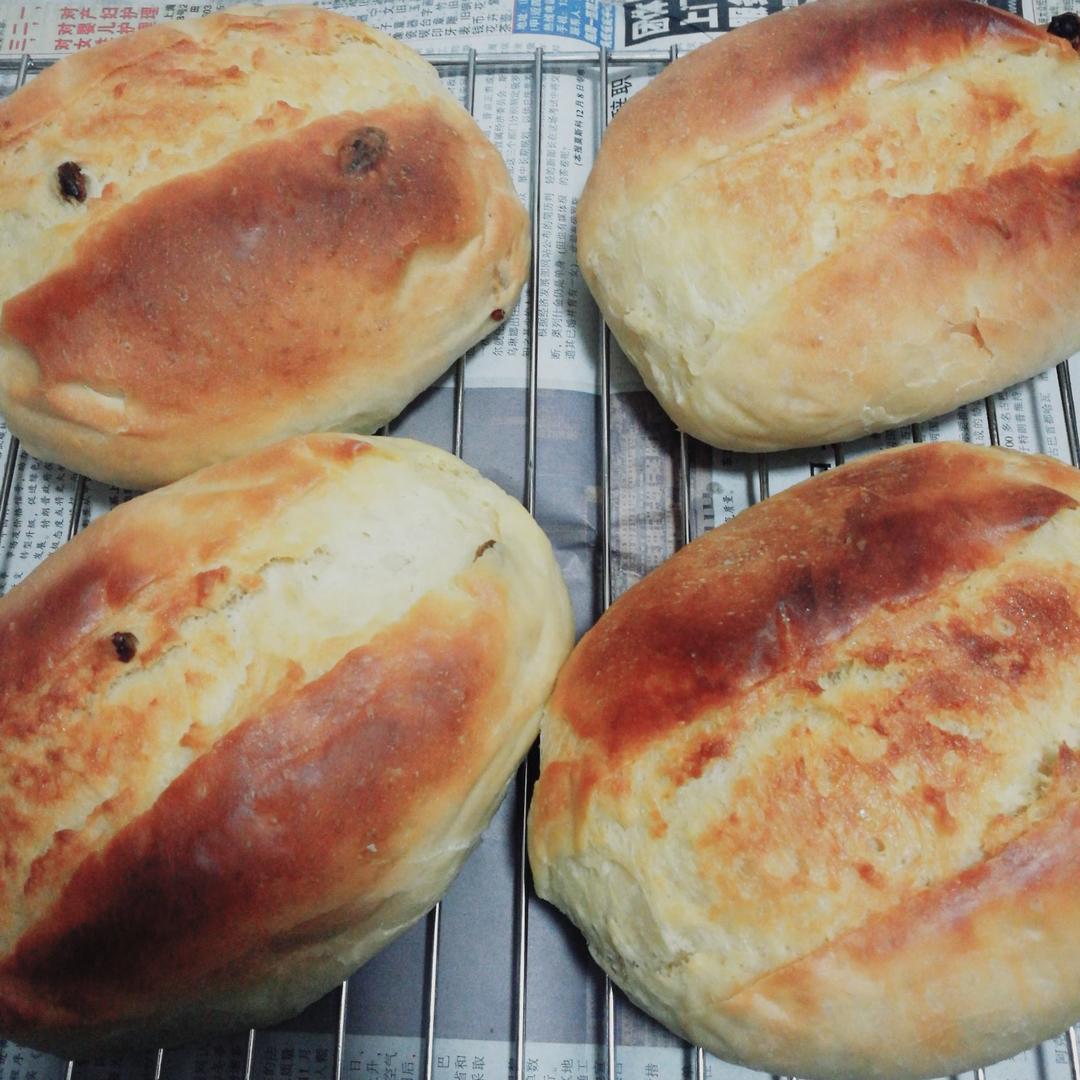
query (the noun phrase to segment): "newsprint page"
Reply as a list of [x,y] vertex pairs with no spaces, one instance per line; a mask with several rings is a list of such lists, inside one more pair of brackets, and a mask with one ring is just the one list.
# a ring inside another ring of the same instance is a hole
[[[601,382],[601,323],[574,260],[576,204],[596,151],[603,110],[609,118],[672,57],[791,5],[797,0],[637,0],[623,4],[584,0],[330,0],[324,3],[422,49],[499,148],[536,220],[535,284],[496,334],[471,352],[464,363],[463,457],[520,499],[526,497],[526,438],[530,409],[530,373],[535,362],[535,514],[551,538],[572,593],[579,634],[595,620],[602,604],[599,563],[610,559],[610,588],[615,597],[674,551],[682,540],[729,519],[761,497],[838,464],[839,448],[825,447],[767,457],[721,453],[680,438],[611,340],[607,388]],[[338,990],[279,1028],[159,1053],[70,1064],[0,1040],[0,1080],[64,1080],[70,1067],[76,1080],[333,1080],[339,1067],[342,1080],[423,1080],[430,1009],[434,1018],[431,1056],[433,1080],[513,1080],[519,1061],[525,1080],[599,1080],[605,1073],[605,983],[570,925],[528,891],[519,912],[520,830],[525,795],[520,777],[439,910],[439,921],[422,921]],[[79,528],[130,496],[18,453],[0,424],[0,467],[14,458],[11,502],[0,536],[0,592],[11,587]],[[5,3],[0,3],[0,46],[5,94],[50,61],[158,22],[194,18],[228,6],[223,2],[137,5]],[[1062,372],[1054,370],[935,421],[846,445],[846,459],[913,439],[991,442],[991,422],[1001,444],[1069,459]],[[615,993],[615,1071],[620,1080],[680,1080],[697,1076],[697,1055]],[[455,377],[452,371],[392,424],[392,433],[452,447]],[[1063,1037],[985,1071],[990,1080],[1068,1080],[1072,1073]],[[598,457],[604,412],[610,427],[610,553],[597,542],[604,480]],[[1080,0],[994,0],[1040,24]],[[737,1080],[754,1074],[705,1056],[708,1080]],[[596,56],[608,49],[607,86],[601,89]],[[688,489],[690,514],[682,514],[683,488]]]

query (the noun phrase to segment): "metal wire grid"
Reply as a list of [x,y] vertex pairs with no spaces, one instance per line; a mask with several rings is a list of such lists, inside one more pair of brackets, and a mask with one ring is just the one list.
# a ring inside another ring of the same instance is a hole
[[[545,74],[585,69],[595,74],[596,147],[602,138],[611,111],[609,65],[638,70],[667,64],[678,57],[677,46],[667,51],[585,50],[546,52],[542,49],[504,53],[469,50],[423,54],[443,75],[465,73],[464,105],[473,112],[477,70],[504,70],[530,80],[531,105],[529,199],[532,227],[532,257],[527,295],[528,347],[524,506],[531,514],[535,509],[539,348],[539,290],[541,247],[540,168],[543,151],[543,90]],[[611,400],[611,339],[608,327],[601,318],[597,347],[597,386],[599,397],[599,508],[598,537],[600,577],[600,614],[612,601]],[[525,1080],[528,913],[529,887],[525,851],[527,800],[522,796],[515,831],[517,838],[515,894],[515,1080]],[[442,907],[438,903],[428,917],[428,951],[426,988],[423,1080],[433,1080]],[[683,546],[693,540],[692,480],[693,440],[680,431],[672,467],[677,480],[678,543]],[[1080,445],[1068,361],[1063,361],[1056,370],[1071,464],[1080,467]],[[618,1052],[616,1039],[617,997],[611,980],[604,975],[604,1053],[606,1077],[615,1077]],[[9,435],[0,484],[0,530],[5,523],[21,449],[18,439]],[[465,357],[455,367],[453,409],[453,452],[461,457],[464,429]],[[341,1080],[345,1048],[348,981],[339,990],[332,1079]],[[51,62],[23,55],[18,62],[0,61],[0,73],[12,76],[16,88]],[[757,478],[752,502],[769,498],[769,456],[760,453],[747,468]],[[66,532],[69,541],[83,522],[86,480],[79,476]],[[535,748],[520,766],[516,783],[521,794],[527,793],[537,766]],[[1080,1053],[1074,1026],[1065,1035],[1072,1080],[1080,1080]],[[1000,445],[995,399],[984,399],[990,444]],[[252,1080],[256,1031],[248,1032],[243,1080]],[[706,1080],[705,1051],[696,1046],[693,1053],[695,1080]],[[153,1057],[153,1080],[162,1080],[166,1054],[160,1048]],[[831,447],[835,466],[844,463],[844,448],[838,444]],[[923,442],[922,425],[911,425],[912,442]],[[65,1080],[73,1080],[74,1062],[67,1062]],[[974,1080],[986,1080],[982,1068],[973,1071]]]

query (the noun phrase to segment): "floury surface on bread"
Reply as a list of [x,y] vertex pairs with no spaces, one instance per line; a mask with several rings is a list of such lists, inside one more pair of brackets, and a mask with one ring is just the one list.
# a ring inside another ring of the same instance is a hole
[[758,451],[834,442],[937,415],[1035,374],[1080,349],[1080,58],[1067,41],[990,6],[960,0],[820,0],[743,27],[677,61],[622,107],[610,126],[579,206],[578,253],[582,271],[615,335],[665,409],[684,431],[723,448]]
[[528,269],[528,219],[497,151],[417,53],[352,19],[311,7],[238,7],[203,19],[157,26],[60,61],[0,105],[0,410],[30,452],[99,479],[138,489],[169,482],[205,465],[303,431],[334,429],[372,431],[397,413],[471,345],[496,328],[516,300]]
[[593,955],[630,997],[682,1036],[725,1058],[774,1074],[832,1080],[891,1080],[959,1074],[1062,1032],[1080,1013],[1080,475],[1052,459],[957,444],[926,444],[872,455],[781,493],[695,541],[616,601],[574,651],[560,675],[541,722],[541,772],[530,811],[529,855],[537,892],[566,911],[584,932]]
[[518,502],[443,451],[404,440],[323,435],[298,438],[200,473],[126,504],[93,523],[0,601],[0,1036],[80,1059],[119,1046],[167,1044],[290,1017],[344,978],[434,904],[470,851],[536,733],[539,711],[574,638],[568,598],[547,538]]

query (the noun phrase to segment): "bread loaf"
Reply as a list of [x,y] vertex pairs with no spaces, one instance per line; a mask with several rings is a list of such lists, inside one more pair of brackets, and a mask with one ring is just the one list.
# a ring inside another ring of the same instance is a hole
[[123,506],[98,520],[0,600],[0,1033],[20,1043],[76,1058],[130,1045],[165,1044],[290,1016],[341,980],[422,914],[443,892],[479,836],[536,732],[539,709],[573,638],[568,598],[547,539],[519,503],[444,452],[402,440],[323,435],[299,438],[209,469]]
[[566,662],[541,723],[542,769],[531,808],[529,854],[537,891],[566,911],[584,932],[593,955],[630,997],[676,1032],[723,1057],[770,1073],[827,1080],[895,1080],[962,1073],[1063,1031],[1080,1013],[1080,485],[1080,472],[1049,459],[957,444],[928,444],[872,455],[788,490],[701,537],[617,600]]
[[579,205],[579,249],[581,269],[615,335],[667,412],[684,431],[726,449],[759,451],[840,441],[938,414],[1030,376],[1080,349],[1080,59],[1068,42],[993,7],[964,0],[823,0],[757,21],[679,59],[625,105],[611,124]]
[[329,429],[374,430],[399,411],[466,349],[499,325],[519,293],[528,265],[528,221],[499,154],[419,55],[375,30],[335,13],[300,7],[239,7],[201,20],[157,26],[62,60],[0,106],[0,410],[31,452],[102,480],[140,488],[171,481],[201,466],[297,433]]

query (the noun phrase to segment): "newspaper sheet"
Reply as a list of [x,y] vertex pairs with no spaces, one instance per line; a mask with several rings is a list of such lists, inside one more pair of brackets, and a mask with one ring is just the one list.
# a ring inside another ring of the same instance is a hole
[[[657,66],[619,64],[616,54],[602,98],[595,63],[544,71],[538,143],[531,122],[534,90],[529,62],[478,71],[474,114],[508,161],[523,200],[530,201],[534,167],[539,226],[537,327],[538,393],[536,516],[552,538],[573,597],[579,632],[599,614],[599,394],[599,319],[575,263],[575,206],[595,153],[599,108],[613,114],[656,72]],[[515,898],[522,792],[519,785],[509,796],[442,905],[433,1063],[435,1080],[512,1080],[519,981]],[[590,0],[333,0],[327,5],[356,16],[428,52],[501,51],[685,50],[788,6],[789,1],[643,0],[618,5]],[[679,435],[611,342],[611,576],[616,595],[669,555],[681,540]],[[528,1080],[595,1080],[604,1074],[604,983],[575,932],[552,909],[529,896],[523,1069]],[[419,924],[351,979],[345,1005],[342,1075],[350,1080],[416,1080],[423,1071],[431,951],[430,922]],[[248,1063],[255,1080],[331,1080],[342,998],[336,991],[296,1019],[256,1035],[249,1063],[247,1035],[163,1053],[78,1063],[76,1080],[132,1080],[160,1075],[181,1080],[240,1080]],[[692,534],[729,519],[760,497],[852,457],[914,438],[989,441],[987,406],[978,402],[933,422],[844,446],[760,457],[715,452],[689,441]],[[524,495],[531,310],[526,297],[499,331],[470,354],[465,365],[464,457],[515,495]],[[0,467],[12,463],[12,501],[0,531],[0,591],[9,589],[77,529],[130,496],[18,453],[0,428]],[[212,3],[110,6],[0,3],[0,56],[54,59],[162,20],[192,18],[227,5]],[[1053,370],[994,398],[1001,443],[1068,458],[1058,374]],[[694,1052],[616,995],[617,1072],[623,1080],[673,1080],[694,1075]],[[452,444],[453,378],[447,375],[394,423],[393,431],[448,447]],[[1058,1039],[985,1071],[990,1080],[1065,1080],[1071,1072],[1065,1040]],[[0,1041],[0,1080],[63,1080],[67,1063]],[[1003,0],[998,4],[1042,23],[1076,0]],[[752,1075],[708,1057],[709,1080]],[[441,69],[455,93],[466,92],[461,64]]]

